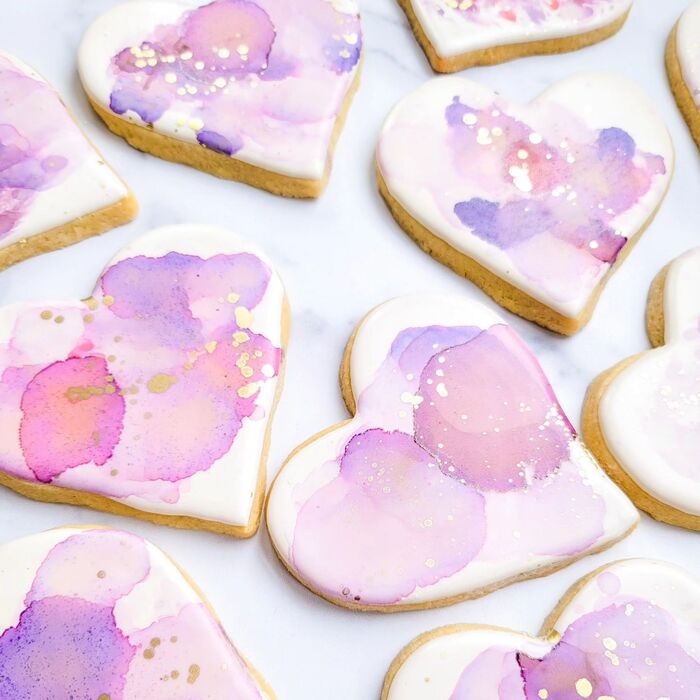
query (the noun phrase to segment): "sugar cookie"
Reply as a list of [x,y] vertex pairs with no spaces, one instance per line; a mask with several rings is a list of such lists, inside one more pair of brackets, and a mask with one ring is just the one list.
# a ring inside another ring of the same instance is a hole
[[687,122],[695,142],[700,148],[700,45],[697,38],[700,33],[700,2],[695,1],[688,7],[674,27],[668,40],[666,54],[666,66],[670,84],[678,106]]
[[211,607],[190,579],[162,551],[134,534],[110,529],[83,527],[58,529],[0,545],[0,588],[4,594],[0,619],[0,697],[14,700],[71,699],[100,700],[189,700],[193,698],[234,698],[238,700],[273,700],[274,695],[267,684],[233,647]]
[[514,0],[399,0],[418,40],[434,70],[440,72],[453,72],[477,65],[489,65],[525,56],[566,52],[582,48],[606,39],[616,33],[623,26],[632,5],[632,0]]
[[686,253],[662,270],[652,286],[648,304],[648,334],[654,349],[623,361],[600,375],[590,386],[583,412],[583,430],[591,449],[611,476],[627,493],[637,506],[659,520],[700,531],[700,385],[700,248]]
[[359,81],[362,35],[357,5],[351,0],[215,0],[143,0],[119,4],[98,18],[85,34],[79,55],[80,76],[92,105],[108,127],[138,149],[226,178],[241,181],[281,195],[296,197],[318,197],[328,181],[333,149]]
[[31,68],[13,56],[0,51],[0,269],[4,268],[38,254],[61,248],[128,222],[137,214],[137,204],[127,187],[105,162],[88,140],[67,110],[58,94]]
[[257,531],[265,488],[265,465],[272,417],[281,388],[280,377],[287,334],[288,317],[283,286],[267,260],[243,240],[226,231],[202,226],[186,225],[153,230],[120,252],[101,275],[92,297],[84,301],[33,301],[0,307],[0,483],[36,500],[76,504],[183,528],[200,528],[237,536],[250,536]]
[[571,426],[534,356],[510,327],[484,306],[462,297],[409,296],[382,304],[362,321],[348,346],[341,375],[343,393],[354,418],[307,441],[290,456],[272,486],[267,505],[267,523],[275,549],[286,568],[308,588],[335,604],[358,609],[392,611],[440,606],[481,595],[518,580],[548,574],[585,555],[609,547],[634,529],[639,515],[623,493],[605,476]]
[[431,80],[402,100],[387,117],[376,152],[380,190],[397,222],[427,252],[479,286],[505,308],[559,333],[574,334],[589,320],[603,286],[653,218],[668,188],[675,158],[669,134],[655,106],[636,85],[611,73],[578,74],[554,85],[527,106],[513,104],[488,88],[462,78],[446,77]]
[[700,582],[682,569],[662,562],[638,559],[616,562],[599,569],[572,587],[545,623],[539,637],[498,628],[475,625],[455,625],[424,634],[406,647],[393,663],[385,681],[381,700],[579,700],[587,698],[591,700],[691,700],[700,686]]

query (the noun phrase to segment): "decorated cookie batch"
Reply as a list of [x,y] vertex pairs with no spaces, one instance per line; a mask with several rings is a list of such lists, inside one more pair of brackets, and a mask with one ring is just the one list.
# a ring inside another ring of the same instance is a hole
[[[272,421],[282,390],[290,322],[286,292],[272,262],[252,243],[226,229],[180,224],[141,234],[106,263],[89,298],[26,301],[0,307],[0,485],[35,500],[76,505],[174,527],[249,538],[258,531],[263,510],[274,552],[291,575],[318,596],[351,610],[392,612],[453,604],[529,578],[544,576],[612,546],[635,530],[641,510],[670,525],[700,531],[700,247],[666,264],[650,287],[647,315],[649,348],[603,372],[588,388],[579,435],[535,355],[503,317],[467,296],[407,295],[368,310],[350,338],[341,367],[341,393],[353,418],[305,440],[281,466],[265,500]],[[614,73],[583,72],[558,82],[524,105],[466,77],[433,78],[397,103],[378,134],[375,159],[377,186],[396,222],[420,247],[514,313],[562,335],[576,334],[589,320],[606,283],[654,219],[672,180],[675,150],[658,108],[641,87]],[[87,99],[107,128],[141,151],[287,197],[320,197],[329,179],[334,150],[359,82],[366,42],[355,0],[133,0],[116,4],[86,29],[77,61]],[[160,550],[135,534],[101,527],[65,527],[0,545],[0,699],[5,700],[86,700],[199,699],[274,700],[273,690],[236,648],[194,581]],[[537,636],[483,625],[457,624],[422,634],[398,655],[386,675],[382,700],[694,700],[700,696],[700,582],[682,570],[659,561],[634,559],[611,563],[585,577],[563,597]],[[19,58],[0,52],[0,269],[125,224],[138,213],[134,194],[102,158],[51,85]],[[633,0],[397,0],[434,71],[446,72],[533,55],[575,50],[610,37],[624,25]],[[666,63],[671,89],[696,141],[700,142],[700,1],[684,12],[667,40]]]

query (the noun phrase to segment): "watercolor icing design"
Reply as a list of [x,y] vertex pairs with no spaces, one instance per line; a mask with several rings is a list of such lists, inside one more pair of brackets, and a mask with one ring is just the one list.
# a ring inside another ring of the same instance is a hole
[[566,605],[547,640],[538,640],[502,630],[459,627],[431,633],[418,640],[399,665],[384,696],[385,700],[469,700],[477,697],[498,700],[624,700],[690,698],[700,685],[700,615],[698,582],[680,569],[658,562],[632,560],[614,564],[592,576]]
[[[309,157],[324,164],[333,129],[360,62],[362,37],[357,6],[349,0],[305,0],[300,5],[281,0],[215,0],[209,3],[187,3],[192,8],[184,11],[181,3],[177,19],[157,24],[136,43],[119,49],[110,59],[108,107],[116,114],[127,117],[135,114],[142,122],[171,130],[175,136],[197,142],[214,151],[274,169],[303,174],[308,168]],[[117,9],[134,14],[139,8],[131,7]],[[144,10],[155,3],[143,2]]]
[[248,700],[268,698],[203,602],[164,554],[134,534],[112,530],[68,528],[26,538],[0,548],[0,578],[3,582],[4,610],[0,632],[0,696],[17,700],[36,700],[42,698],[68,698],[92,700],[180,699],[226,697]]
[[[276,550],[294,573],[312,589],[335,601],[352,605],[390,607],[452,598],[504,584],[509,577],[578,557],[623,535],[636,522],[636,513],[624,496],[606,479],[582,445],[533,355],[509,327],[479,306],[459,301],[456,315],[466,323],[426,324],[411,321],[412,311],[401,317],[402,299],[387,303],[364,322],[353,348],[353,373],[364,357],[384,355],[366,339],[391,328],[385,359],[358,389],[357,412],[353,421],[308,445],[289,459],[273,487],[268,508],[268,523]],[[402,300],[435,317],[431,305],[450,307],[448,300]],[[570,522],[577,526],[543,529],[542,522]]]
[[92,147],[66,109],[58,94],[33,70],[13,56],[0,51],[0,249],[115,204],[129,196],[127,188]]
[[[243,246],[236,253],[203,253],[208,239],[213,250],[233,250],[232,233],[177,226],[146,235],[104,271],[91,298],[79,303],[28,303],[6,308],[1,316],[4,339],[0,336],[0,432],[3,446],[0,467],[5,474],[26,481],[88,491],[115,499],[140,499],[138,506],[148,511],[248,522],[250,494],[255,488],[262,444],[282,359],[280,345],[281,301],[270,302],[280,285],[268,263]],[[205,491],[232,485],[219,482],[228,472],[244,474],[251,470],[252,485],[244,487],[239,514],[235,494],[227,494],[228,507],[211,513],[207,504],[218,500]],[[277,325],[276,334],[254,330],[269,314]],[[208,486],[200,478],[211,471],[212,481]],[[200,236],[200,243],[185,243]]]
[[[579,315],[597,285],[633,235],[643,226],[664,194],[672,165],[665,152],[650,152],[641,147],[627,127],[611,122],[603,128],[593,128],[562,100],[542,98],[528,107],[516,107],[486,88],[462,79],[436,79],[403,101],[387,120],[377,153],[380,170],[390,192],[414,217],[457,249],[471,256],[539,300],[566,315]],[[414,145],[409,159],[404,148],[409,138]],[[667,134],[662,126],[662,145],[669,146]],[[584,78],[570,79],[569,88]]]
[[690,251],[671,263],[666,274],[664,297],[665,345],[643,354],[619,372],[605,389],[597,410],[605,442],[620,465],[642,489],[667,505],[694,517],[695,527],[700,529],[700,466],[695,456],[700,446],[700,248]]
[[[0,241],[14,230],[34,201],[36,193],[61,183],[74,165],[89,149],[54,91],[44,82],[34,78],[21,69],[6,55],[0,53],[0,101],[2,108],[0,119]],[[41,110],[34,109],[40,103]]]

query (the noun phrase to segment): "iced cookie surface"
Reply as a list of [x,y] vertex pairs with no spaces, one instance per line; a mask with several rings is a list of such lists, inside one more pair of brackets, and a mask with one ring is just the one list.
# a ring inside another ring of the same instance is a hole
[[485,86],[458,77],[432,79],[398,103],[385,122],[376,151],[380,189],[396,220],[432,256],[477,284],[506,308],[560,333],[573,334],[589,320],[605,281],[617,264],[622,262],[652,218],[666,193],[673,169],[674,157],[670,136],[654,105],[634,84],[610,73],[578,74],[553,86],[528,105],[515,104]]
[[398,0],[407,14],[416,35],[436,71],[451,72],[472,66],[497,63],[522,56],[547,53],[559,53],[584,47],[609,37],[622,27],[632,4],[632,0],[496,0]]
[[127,187],[105,162],[84,135],[55,91],[35,71],[18,59],[0,51],[0,269],[36,254],[62,247],[126,222],[135,217],[137,206]]
[[136,535],[113,529],[61,528],[0,545],[0,587],[3,592],[3,607],[0,616],[0,697],[16,700],[37,700],[47,698],[72,698],[83,700],[190,700],[194,698],[235,698],[239,700],[273,700],[272,691],[235,650],[210,608],[173,562],[164,553]]
[[343,372],[343,392],[355,418],[312,438],[291,454],[274,482],[267,505],[267,524],[276,550],[284,565],[307,587],[334,603],[361,609],[397,610],[440,605],[481,595],[514,581],[551,572],[591,552],[610,546],[636,526],[638,513],[593,460],[563,412],[536,359],[522,341],[499,317],[473,301],[456,297],[427,296],[398,298],[373,310],[359,326],[347,352]]
[[264,468],[271,419],[277,400],[288,318],[282,284],[267,259],[247,243],[229,232],[191,224],[155,230],[126,247],[105,269],[91,297],[83,301],[20,302],[0,310],[0,483],[38,500],[59,500],[127,514],[177,526],[212,529],[234,535],[251,535],[257,528],[265,485]]
[[356,4],[350,0],[305,0],[293,3],[282,0],[168,0],[137,0],[118,5],[94,21],[83,39],[79,61],[82,82],[94,107],[109,127],[138,148],[231,179],[236,179],[289,196],[318,196],[328,178],[333,148],[358,80],[363,38]]
[[691,699],[700,684],[700,583],[689,574],[671,564],[641,559],[611,563],[582,580],[565,595],[537,638],[503,629],[458,624],[421,635],[397,657],[386,679],[382,700],[568,700],[630,700],[674,698]]

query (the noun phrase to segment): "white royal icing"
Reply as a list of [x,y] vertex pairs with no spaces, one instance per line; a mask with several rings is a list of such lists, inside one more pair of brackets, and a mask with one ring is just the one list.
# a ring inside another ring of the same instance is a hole
[[432,79],[403,99],[389,115],[382,130],[377,151],[378,166],[389,192],[410,215],[455,249],[565,317],[575,318],[583,312],[626,241],[635,238],[661,202],[670,181],[674,157],[670,136],[656,108],[637,85],[620,76],[603,72],[578,74],[553,85],[528,105],[512,104],[489,88],[457,76]]
[[[578,438],[565,427],[565,419],[535,359],[499,317],[481,305],[463,297],[407,296],[380,305],[363,320],[355,337],[351,356],[352,386],[358,409],[355,418],[308,442],[285,463],[273,485],[268,502],[267,523],[275,549],[288,567],[313,589],[339,601],[374,606],[424,604],[474,592],[570,559],[615,540],[631,529],[639,516],[629,501],[605,475]],[[463,339],[495,334],[509,347],[487,367],[489,351],[475,349],[474,363],[484,363],[481,394],[441,409],[443,417],[422,419],[414,425],[414,408],[441,400],[427,396],[433,386],[440,396],[458,396],[470,388],[460,386],[459,372],[439,357],[436,381],[430,378],[423,353],[434,356],[440,346],[461,348]],[[551,436],[533,464],[556,462],[559,466],[547,476],[521,477],[529,486],[511,488],[512,478],[492,490],[489,469],[476,467],[493,452],[514,455],[511,464],[528,471],[522,447],[538,440],[538,433],[556,425],[568,444],[553,457],[548,447],[560,438]],[[448,435],[448,426],[459,445],[459,432],[477,440],[469,452],[475,471],[465,481],[450,467],[451,478],[443,478],[434,466],[415,466],[428,435]],[[573,532],[563,522],[595,523],[593,532],[556,542],[538,541],[543,530],[537,519],[551,524],[562,518],[562,527],[546,528],[549,533]],[[376,588],[371,572],[364,571],[363,552],[356,543],[366,542],[368,558],[392,574],[387,590]],[[450,543],[483,529],[483,537],[471,552],[469,541],[452,551]],[[484,457],[478,435],[492,435],[496,443]],[[518,361],[522,379],[503,379],[510,363]],[[374,476],[362,478],[351,473],[372,461]],[[436,335],[433,349],[409,338]],[[358,494],[375,483],[386,490],[364,497]],[[408,554],[400,543],[413,539],[419,555]],[[525,427],[538,420],[543,405],[548,413],[542,427]],[[478,497],[470,488],[472,477],[483,482]],[[411,531],[419,519],[430,534]],[[351,446],[357,457],[352,465],[344,460]],[[390,503],[381,499],[396,489],[400,495]],[[411,493],[422,493],[413,512]],[[383,443],[394,457],[379,454]],[[436,576],[423,579],[426,566]],[[432,545],[420,538],[435,536]],[[377,434],[384,436],[377,442],[369,442]],[[440,569],[455,558],[459,563]]]
[[46,81],[22,61],[4,52],[0,52],[0,143],[13,161],[3,164],[3,178],[0,184],[0,249],[69,223],[79,218],[115,204],[128,196],[128,189],[89,142],[67,110],[60,97]]
[[645,353],[619,373],[608,386],[599,404],[599,419],[606,443],[620,465],[642,489],[657,499],[677,509],[693,515],[700,515],[700,468],[696,457],[700,443],[700,249],[695,249],[675,260],[668,269],[664,291],[665,346]]
[[[105,274],[122,262],[144,257],[160,261],[167,260],[169,253],[195,257],[202,264],[215,257],[244,255],[249,262],[234,273],[204,273],[178,280],[189,295],[190,319],[175,315],[147,336],[149,316],[134,319],[134,325],[111,331],[117,320],[109,313],[120,306],[119,293],[108,304],[58,301],[20,303],[0,309],[0,377],[8,368],[33,365],[32,374],[75,353],[92,355],[88,345],[75,349],[84,333],[88,339],[96,332],[95,352],[106,359],[117,383],[122,379],[135,389],[126,395],[123,429],[113,446],[112,455],[86,453],[96,461],[74,458],[75,464],[59,473],[30,471],[32,450],[31,432],[23,449],[17,440],[28,410],[20,411],[17,390],[0,384],[0,434],[3,444],[13,447],[0,466],[7,474],[31,481],[42,477],[53,485],[100,493],[144,512],[194,517],[238,527],[249,524],[266,434],[277,388],[278,362],[283,362],[282,335],[283,285],[266,257],[243,239],[227,231],[211,227],[187,224],[156,229],[123,249],[106,268]],[[231,357],[209,367],[213,377],[220,375],[221,394],[204,400],[196,364],[212,358],[233,342]],[[237,299],[268,278],[261,300],[238,320]],[[167,458],[168,442],[181,439],[176,428],[164,442],[156,424],[160,410],[166,429],[171,419],[183,428],[182,444]],[[145,299],[165,284],[176,285],[172,277],[149,279],[148,271],[137,275]],[[177,458],[179,453],[186,454],[196,469],[183,464],[172,473],[164,462],[154,474],[154,465]],[[149,381],[171,371],[176,382],[152,390]],[[189,399],[168,399],[182,382],[189,382]],[[186,423],[201,422],[201,435],[184,438]],[[234,438],[218,439],[239,419],[240,427]],[[254,401],[248,408],[228,403],[237,396]],[[247,382],[254,382],[258,392],[246,393]],[[147,440],[153,453],[143,452],[140,443]],[[133,304],[145,303],[135,291]],[[137,457],[127,460],[130,449],[137,450]],[[39,317],[45,309],[54,320]],[[249,333],[258,335],[260,340],[245,339]],[[219,415],[216,426],[209,425],[214,415]],[[173,345],[181,332],[187,338]],[[190,324],[195,319],[201,323],[199,330]],[[170,306],[151,313],[168,313]],[[108,422],[101,432],[113,430]],[[150,411],[144,405],[156,401]],[[84,319],[94,314],[91,324]],[[129,287],[119,287],[126,295]],[[218,333],[225,336],[211,341]],[[132,440],[140,444],[128,447]]]
[[611,24],[628,12],[633,0],[592,0],[583,4],[572,0],[563,0],[558,3],[551,3],[545,0],[518,0],[507,2],[500,0],[409,0],[414,12],[437,54],[444,58],[451,58],[465,53],[503,45],[563,38],[593,31]]

